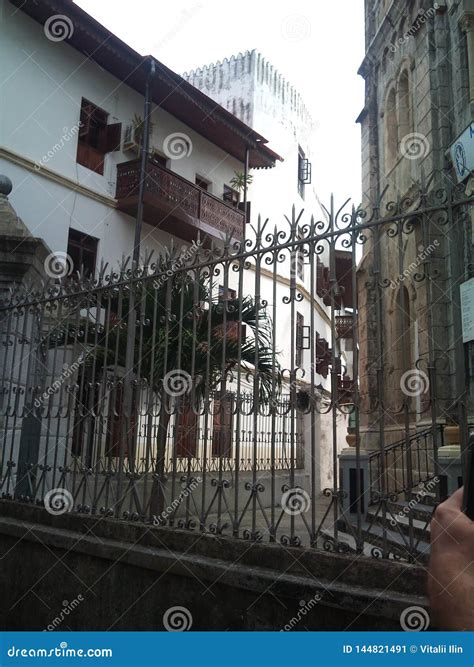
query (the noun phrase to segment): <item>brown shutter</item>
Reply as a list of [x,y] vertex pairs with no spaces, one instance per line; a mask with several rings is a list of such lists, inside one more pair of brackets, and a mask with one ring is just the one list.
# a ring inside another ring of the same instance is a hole
[[189,399],[183,401],[177,414],[176,437],[176,456],[184,458],[196,456],[197,442],[198,416],[190,404]]
[[115,124],[106,125],[105,153],[112,152],[120,150],[121,144],[121,135],[122,123],[115,123]]
[[232,454],[233,426],[233,419],[234,399],[231,394],[225,394],[219,399],[215,399],[214,404],[213,429],[212,448],[212,457],[219,457],[230,458]]
[[[119,457],[123,438],[123,429],[125,417],[124,413],[123,398],[123,384],[119,384],[111,391],[109,403],[109,412],[106,431],[106,456],[115,457]],[[125,434],[125,438],[123,450],[124,457],[127,457],[129,452],[129,443],[133,442],[134,435],[137,423],[137,407],[135,397],[133,397],[131,414],[128,425],[126,424],[127,431]]]

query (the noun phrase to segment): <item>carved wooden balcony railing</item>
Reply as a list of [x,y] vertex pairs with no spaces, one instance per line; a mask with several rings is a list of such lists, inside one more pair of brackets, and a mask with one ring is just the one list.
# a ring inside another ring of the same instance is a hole
[[353,400],[355,385],[354,380],[345,375],[337,377],[337,389],[338,393],[339,401],[343,403],[349,403],[353,402]]
[[345,339],[349,339],[353,338],[353,315],[348,315],[350,316],[344,315],[346,316],[335,316],[335,323],[336,333],[338,338]]
[[[196,238],[199,229],[203,235],[220,238],[229,233],[233,239],[241,240],[244,236],[244,213],[233,206],[222,201],[154,161],[149,159],[146,176],[144,198],[144,221],[186,240],[190,241]],[[138,194],[140,171],[140,160],[134,160],[117,165],[117,178],[116,195],[119,210],[135,216],[138,205]]]

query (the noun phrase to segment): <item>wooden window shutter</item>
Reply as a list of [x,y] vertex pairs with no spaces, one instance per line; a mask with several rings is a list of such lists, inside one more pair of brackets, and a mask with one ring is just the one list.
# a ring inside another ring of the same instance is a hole
[[232,394],[225,394],[219,399],[215,399],[214,404],[213,429],[212,446],[212,456],[219,457],[230,458],[232,454],[234,398]]
[[129,452],[129,445],[133,440],[137,422],[137,408],[135,396],[132,397],[132,407],[130,419],[127,425],[124,410],[124,404],[123,385],[120,383],[113,388],[110,395],[108,416],[106,432],[106,456],[113,457],[119,457],[124,433],[123,435],[124,422],[126,425],[126,430],[123,451],[124,457],[127,457]]
[[182,401],[177,415],[176,426],[176,456],[181,458],[196,457],[197,443],[198,417],[188,399]]
[[106,126],[105,151],[106,153],[120,150],[121,144],[121,135],[122,123],[115,123]]

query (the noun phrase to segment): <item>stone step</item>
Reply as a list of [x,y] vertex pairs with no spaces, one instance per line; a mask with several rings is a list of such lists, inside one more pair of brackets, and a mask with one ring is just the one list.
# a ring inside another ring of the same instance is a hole
[[[410,501],[402,500],[397,501],[388,503],[389,508],[395,516],[399,515],[410,516],[419,521],[427,523],[431,519],[434,509],[434,504],[430,504],[425,502],[413,504],[413,500],[410,507]],[[426,501],[426,497],[422,500]]]
[[[429,557],[430,546],[429,541],[429,535],[424,536],[422,535],[414,537],[412,548],[412,553],[410,553],[410,543],[408,537],[398,530],[397,527],[384,530],[384,527],[376,521],[372,522],[366,521],[361,522],[361,534],[364,540],[364,554],[374,557],[381,557],[384,550],[388,553],[389,558],[408,560],[414,560],[422,564],[426,563]],[[341,521],[338,536],[338,540],[342,542],[346,542],[353,552],[355,549],[355,540],[350,531],[351,529]],[[356,531],[356,526],[354,522],[351,525],[354,532]]]
[[[374,517],[374,522],[381,526],[385,526],[387,530],[396,534],[401,533],[407,538],[409,538],[410,532],[410,516],[398,509],[391,514],[387,512],[385,517],[381,511],[377,514],[377,507],[370,507],[367,518]],[[429,542],[430,536],[429,522],[430,515],[424,519],[415,518],[412,513],[411,517],[412,521],[413,535],[416,541],[418,539]],[[391,524],[396,520],[396,525]]]

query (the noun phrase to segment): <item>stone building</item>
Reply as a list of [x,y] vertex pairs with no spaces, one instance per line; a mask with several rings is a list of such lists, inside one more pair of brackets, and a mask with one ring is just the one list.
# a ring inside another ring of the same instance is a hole
[[[362,133],[362,167],[363,205],[375,218],[395,217],[391,223],[372,228],[363,247],[363,255],[358,269],[361,425],[361,445],[369,450],[378,447],[381,439],[389,444],[435,423],[459,423],[464,431],[469,419],[468,383],[469,345],[462,342],[459,285],[472,276],[472,203],[454,208],[443,207],[442,201],[449,201],[453,191],[469,195],[469,183],[459,183],[448,151],[456,139],[471,124],[474,98],[474,1],[464,0],[390,2],[386,0],[365,0],[366,52],[359,73],[365,80],[365,105],[358,118]],[[410,380],[419,386],[413,391],[406,387]],[[420,189],[430,194],[420,198]]]

